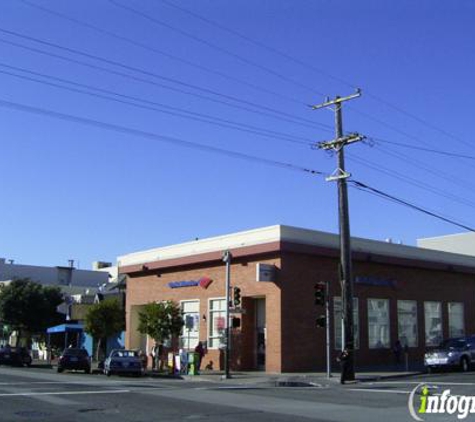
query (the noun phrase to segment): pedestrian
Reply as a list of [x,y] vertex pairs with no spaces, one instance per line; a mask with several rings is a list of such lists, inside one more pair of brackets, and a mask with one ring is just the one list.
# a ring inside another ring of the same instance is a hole
[[155,370],[157,366],[157,360],[158,346],[156,342],[155,343],[152,348],[150,353],[152,362],[152,370]]
[[396,363],[398,366],[401,362],[401,357],[403,349],[401,343],[399,339],[398,339],[395,344],[393,348],[393,351]]
[[140,349],[138,354],[140,359],[142,363],[142,366],[144,370],[147,369],[147,355],[141,350]]
[[202,342],[200,340],[194,350],[197,355],[198,359],[196,366],[196,369],[199,374],[201,363],[205,353],[205,349]]
[[345,350],[342,350],[337,358],[337,360],[341,365],[341,375],[340,382],[341,384],[345,384],[345,382],[348,378],[347,373],[349,369],[349,361],[348,363],[349,357],[349,353],[348,349],[343,349]]

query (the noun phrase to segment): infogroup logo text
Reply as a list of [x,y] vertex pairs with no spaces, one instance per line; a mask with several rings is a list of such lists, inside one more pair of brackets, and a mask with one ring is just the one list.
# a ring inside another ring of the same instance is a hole
[[[411,415],[415,420],[420,421],[426,420],[425,416],[431,414],[443,414],[454,415],[459,420],[463,420],[470,414],[475,414],[475,396],[457,395],[451,394],[451,389],[446,389],[440,394],[431,394],[427,385],[419,384],[412,391],[409,397],[408,404],[409,411]],[[419,400],[419,404],[414,402],[417,393],[420,393]]]

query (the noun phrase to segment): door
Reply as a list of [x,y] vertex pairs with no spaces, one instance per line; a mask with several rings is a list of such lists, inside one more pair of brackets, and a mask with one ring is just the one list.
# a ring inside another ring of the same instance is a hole
[[258,370],[265,370],[266,360],[266,313],[265,306],[266,304],[265,299],[255,299],[255,307],[256,325],[255,329],[256,335],[256,365]]

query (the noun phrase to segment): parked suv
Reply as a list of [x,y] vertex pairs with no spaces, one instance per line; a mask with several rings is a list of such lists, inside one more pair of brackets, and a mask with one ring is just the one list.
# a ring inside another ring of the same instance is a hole
[[473,363],[475,363],[475,336],[445,340],[436,348],[425,353],[424,360],[425,365],[429,370],[436,368],[458,368],[463,371],[468,371]]
[[91,373],[91,362],[88,353],[85,349],[75,348],[66,348],[58,359],[57,373],[61,373],[65,370],[82,370],[86,373]]

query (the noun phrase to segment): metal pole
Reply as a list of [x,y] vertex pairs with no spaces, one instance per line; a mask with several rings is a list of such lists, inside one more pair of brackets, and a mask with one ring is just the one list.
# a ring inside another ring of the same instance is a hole
[[330,299],[329,290],[329,284],[327,280],[326,285],[325,310],[326,330],[326,366],[327,378],[331,378],[331,367],[330,346],[330,316],[329,303]]
[[[347,186],[345,177],[338,179],[339,226],[340,230],[341,273],[342,277],[341,281],[342,291],[342,307],[344,326],[344,336],[343,340],[344,348],[348,354],[346,364],[344,380],[346,381],[355,379],[354,366],[354,350],[353,303],[353,284],[352,279],[351,248],[349,219]],[[341,109],[343,105],[340,101],[335,104],[335,116],[336,138],[339,139],[343,137],[342,116]],[[341,173],[345,173],[344,144],[337,149],[338,167]]]
[[225,318],[225,346],[224,367],[225,371],[224,378],[226,379],[230,378],[230,326],[229,322],[230,310],[230,267],[232,255],[228,250],[223,253],[223,260],[226,264],[226,275],[225,288],[226,292],[225,297],[226,297]]

